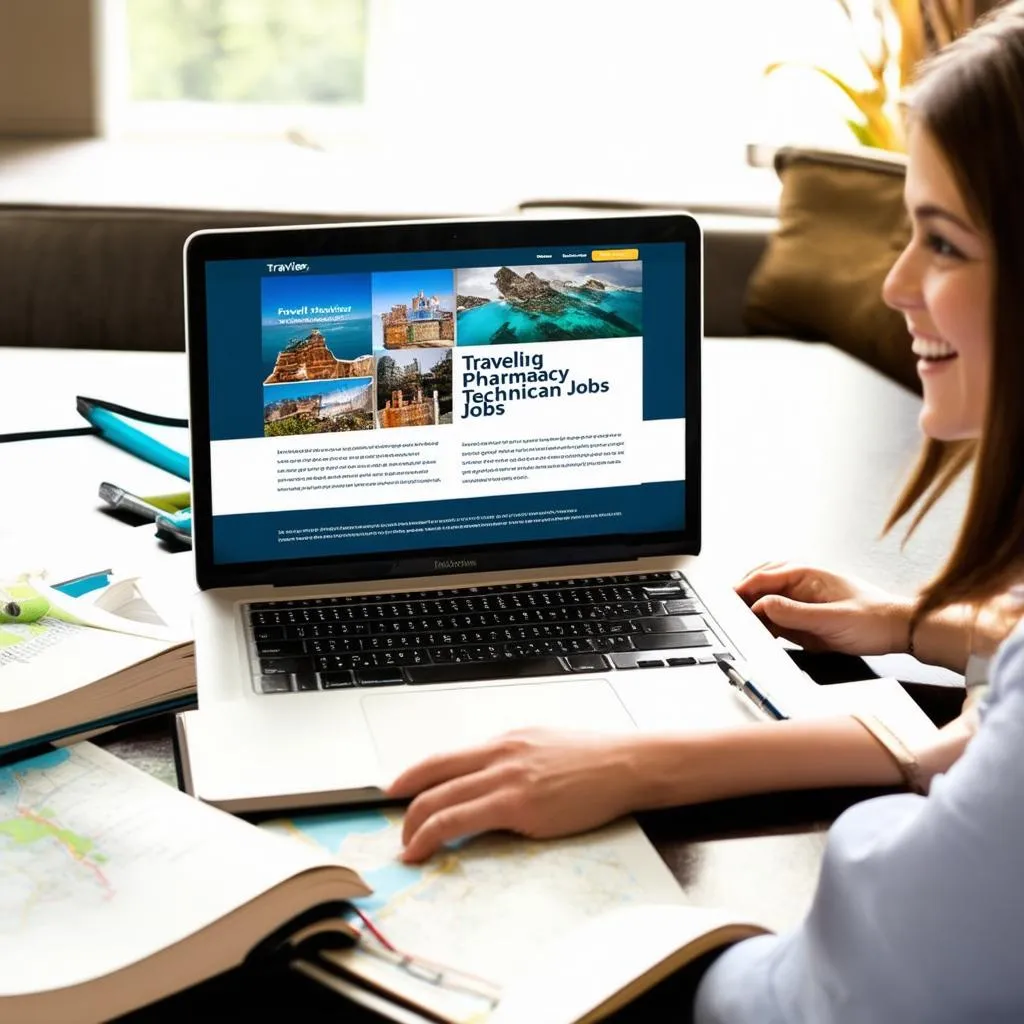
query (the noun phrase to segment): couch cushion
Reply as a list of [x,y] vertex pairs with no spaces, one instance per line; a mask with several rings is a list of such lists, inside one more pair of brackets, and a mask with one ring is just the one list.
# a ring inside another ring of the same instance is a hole
[[891,154],[856,155],[787,148],[776,154],[776,167],[782,180],[778,232],[769,239],[764,255],[750,279],[744,310],[744,321],[751,332],[815,340],[827,340],[913,390],[921,390],[910,340],[902,315],[888,308],[880,297],[883,281],[911,234],[902,198],[906,160]]

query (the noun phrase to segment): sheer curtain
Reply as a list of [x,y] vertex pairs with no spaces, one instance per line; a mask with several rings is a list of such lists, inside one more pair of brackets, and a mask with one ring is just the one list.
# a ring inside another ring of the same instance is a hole
[[751,190],[745,160],[747,143],[798,141],[848,145],[854,141],[843,119],[855,112],[837,89],[811,70],[791,67],[765,77],[765,66],[778,60],[817,63],[859,82],[856,43],[838,3],[828,0],[564,0],[522,0],[506,6],[463,0],[433,0],[429,5],[400,0],[372,0],[366,102],[374,143],[409,155],[433,147],[433,174],[443,165],[449,174],[514,179],[518,194],[601,195],[656,199],[703,194],[710,197]]

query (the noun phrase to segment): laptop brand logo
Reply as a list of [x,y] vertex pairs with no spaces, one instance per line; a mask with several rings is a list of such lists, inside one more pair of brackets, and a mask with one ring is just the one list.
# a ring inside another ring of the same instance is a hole
[[296,273],[309,271],[309,263],[291,261],[284,263],[266,263],[268,273]]
[[477,559],[448,559],[444,560],[434,560],[434,570],[442,570],[465,569],[475,568],[477,565]]

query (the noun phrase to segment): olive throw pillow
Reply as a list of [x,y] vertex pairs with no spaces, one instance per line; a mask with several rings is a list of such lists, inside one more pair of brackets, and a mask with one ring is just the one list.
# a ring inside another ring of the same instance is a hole
[[910,235],[910,224],[903,205],[905,157],[879,151],[876,155],[786,147],[775,153],[775,168],[782,182],[778,231],[772,236],[748,283],[743,318],[750,333],[779,335],[830,342],[915,391],[921,390],[903,316],[885,306],[881,296],[882,283]]

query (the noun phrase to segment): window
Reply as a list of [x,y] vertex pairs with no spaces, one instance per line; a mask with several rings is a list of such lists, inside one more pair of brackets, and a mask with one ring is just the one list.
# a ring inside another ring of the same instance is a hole
[[[388,190],[405,209],[460,209],[473,195],[472,208],[499,210],[528,198],[545,197],[772,203],[778,189],[772,173],[746,167],[747,144],[795,141],[831,145],[854,144],[846,119],[855,113],[849,101],[821,75],[795,66],[765,77],[764,68],[777,60],[822,65],[860,86],[857,42],[837,0],[522,0],[503,6],[478,0],[103,0],[108,16],[106,51],[108,118],[116,135],[243,136],[307,141],[338,159],[351,196]],[[871,0],[846,0],[852,6],[869,7]]]
[[207,130],[222,134],[274,134],[320,109],[334,111],[361,108],[364,96],[366,43],[366,0],[108,0],[107,16],[114,43],[107,50],[116,67],[112,99],[116,124],[123,130]]

